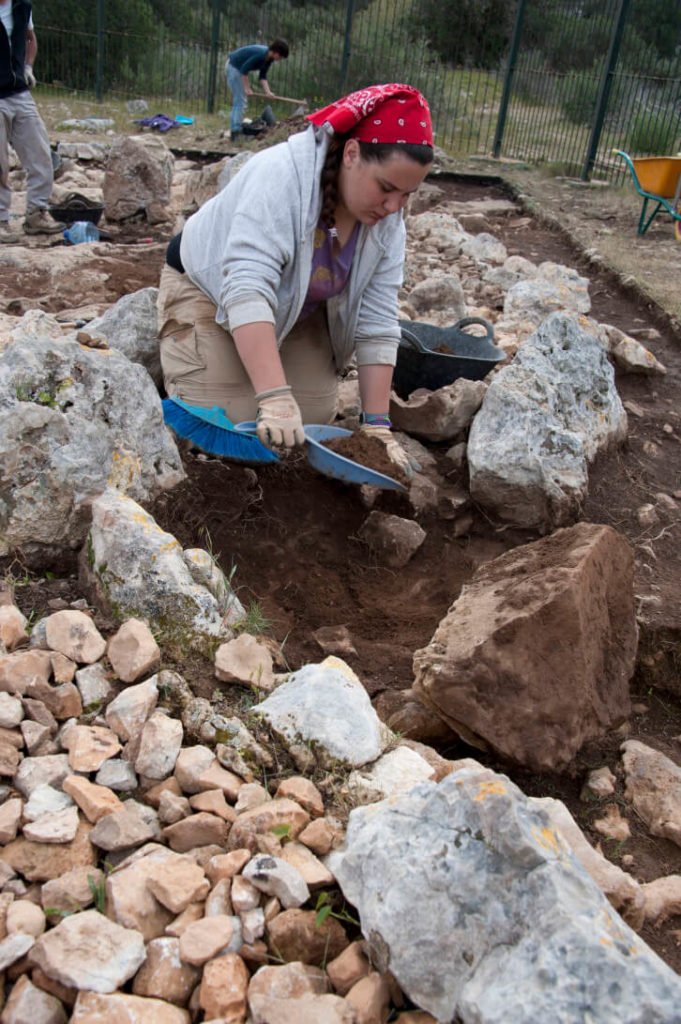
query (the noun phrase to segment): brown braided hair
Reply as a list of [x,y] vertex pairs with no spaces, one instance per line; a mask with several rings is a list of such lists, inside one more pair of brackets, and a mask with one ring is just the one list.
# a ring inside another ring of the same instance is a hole
[[[340,200],[338,183],[345,143],[351,135],[335,133],[328,149],[320,180],[322,195],[321,222],[328,229],[335,226],[335,210]],[[434,155],[432,146],[407,143],[370,143],[359,141],[361,159],[368,161],[383,163],[395,152],[402,153],[421,165],[426,166],[432,162]]]

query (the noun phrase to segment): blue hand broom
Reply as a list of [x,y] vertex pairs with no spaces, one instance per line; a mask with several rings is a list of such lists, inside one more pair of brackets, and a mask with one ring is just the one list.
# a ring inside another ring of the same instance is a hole
[[191,405],[174,396],[162,400],[164,421],[169,428],[180,437],[189,441],[204,452],[243,462],[279,462],[277,455],[261,443],[257,438],[236,430],[221,408],[216,405],[211,409]]

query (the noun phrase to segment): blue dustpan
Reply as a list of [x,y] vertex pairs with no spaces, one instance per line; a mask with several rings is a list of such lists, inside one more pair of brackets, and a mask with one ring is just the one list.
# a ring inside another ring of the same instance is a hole
[[[308,424],[304,426],[305,437],[307,444],[307,459],[316,470],[329,477],[353,484],[366,484],[384,489],[393,489],[406,492],[407,488],[395,479],[371,469],[330,450],[322,443],[335,438],[351,436],[352,432],[343,428],[325,425]],[[250,420],[235,425],[235,430],[250,434],[255,433],[255,423]]]

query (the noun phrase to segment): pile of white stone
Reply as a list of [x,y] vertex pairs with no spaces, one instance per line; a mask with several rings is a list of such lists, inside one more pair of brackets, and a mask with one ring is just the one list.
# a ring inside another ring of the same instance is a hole
[[[0,838],[0,967],[6,984],[2,1024],[119,1024],[185,1024],[199,1020],[216,1024],[385,1024],[389,1018],[402,1024],[544,1022],[553,1006],[559,1019],[577,1024],[587,1003],[595,1024],[614,1019],[636,1024],[667,1020],[681,994],[681,983],[632,930],[678,910],[679,890],[672,877],[643,888],[593,850],[559,801],[529,800],[507,779],[470,760],[449,763],[421,744],[398,743],[377,718],[357,676],[337,657],[269,680],[250,723],[222,716],[177,673],[161,668],[161,652],[145,622],[129,619],[106,641],[86,608],[67,606],[30,625],[6,589],[0,609]],[[662,780],[665,827],[651,820],[652,831],[679,840],[668,819],[680,820],[669,795],[681,788],[679,768],[638,744],[627,743],[624,759],[638,813],[651,812],[656,779]],[[215,677],[247,685],[266,645],[236,638],[221,646],[215,660]],[[345,825],[325,808],[323,794],[358,804]],[[278,772],[270,737],[283,741],[297,768]],[[606,770],[588,784],[595,796],[612,791],[613,775]],[[508,1018],[509,990],[501,980],[524,975]]]
[[335,907],[323,896],[320,918],[315,908],[321,892],[335,887],[334,877],[319,859],[343,838],[341,823],[325,813],[321,792],[308,778],[293,775],[279,783],[273,795],[244,768],[249,781],[222,766],[214,751],[204,744],[186,745],[182,722],[157,706],[168,672],[157,672],[162,654],[144,622],[129,620],[106,642],[87,613],[71,608],[53,612],[28,636],[26,619],[14,604],[0,606],[0,633],[6,653],[0,657],[0,771],[5,780],[0,808],[1,877],[0,910],[0,966],[9,984],[3,1024],[76,1021],[184,1022],[202,1012],[206,1021],[288,1020],[294,998],[296,1021],[383,1021],[393,998],[400,999],[398,985],[372,969],[359,941],[351,942]]

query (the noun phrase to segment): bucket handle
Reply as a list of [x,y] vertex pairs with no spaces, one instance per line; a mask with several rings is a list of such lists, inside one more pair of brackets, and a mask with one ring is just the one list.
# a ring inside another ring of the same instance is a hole
[[87,197],[77,192],[73,191],[66,194],[59,202],[53,205],[59,207],[77,209],[90,209],[99,208],[102,204]]
[[[486,331],[486,338],[481,340],[486,340],[493,343],[494,337],[494,331],[493,326],[490,321],[482,317],[475,316],[461,318],[454,326],[454,330],[460,330],[465,327],[472,324],[478,324],[484,327]],[[474,337],[474,335],[470,335],[470,337]]]
[[[467,326],[474,324],[479,324],[485,327],[487,337],[479,339],[493,343],[494,333],[493,325],[487,319],[477,316],[471,316],[460,319],[451,329],[465,333],[462,329]],[[432,355],[432,350],[425,346],[416,335],[407,328],[401,325],[401,336],[406,341],[418,352],[425,355]],[[476,336],[472,335],[468,336],[472,338]]]

